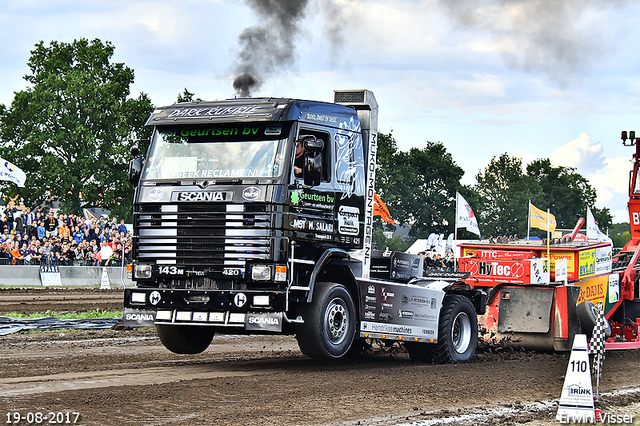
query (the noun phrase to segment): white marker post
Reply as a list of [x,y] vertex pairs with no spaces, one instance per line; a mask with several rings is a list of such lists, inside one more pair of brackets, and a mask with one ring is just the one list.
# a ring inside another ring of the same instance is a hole
[[582,334],[575,335],[572,349],[559,404],[556,420],[562,423],[593,423],[595,419],[594,402],[589,359],[586,335]]
[[110,289],[110,281],[108,276],[107,269],[106,267],[103,267],[102,272],[101,280],[101,284],[100,289]]

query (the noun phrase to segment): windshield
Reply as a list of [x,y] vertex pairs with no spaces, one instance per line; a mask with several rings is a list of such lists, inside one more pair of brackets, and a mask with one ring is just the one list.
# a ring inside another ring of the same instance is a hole
[[184,178],[211,179],[273,178],[281,175],[288,130],[283,128],[283,124],[251,124],[214,126],[159,128],[155,133],[148,154],[142,179],[179,179]]

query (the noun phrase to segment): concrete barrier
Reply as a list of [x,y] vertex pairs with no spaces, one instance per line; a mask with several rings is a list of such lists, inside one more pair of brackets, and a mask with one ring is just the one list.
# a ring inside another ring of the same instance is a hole
[[[79,286],[95,286],[99,287],[101,284],[103,267],[97,266],[59,266],[60,281],[62,286],[66,287]],[[21,286],[41,286],[42,284],[40,277],[40,266],[24,265],[12,265],[0,266],[0,285]],[[121,276],[121,267],[106,267],[108,277],[112,288],[122,287]],[[123,271],[122,277],[126,287],[130,287],[134,286],[134,282],[127,277],[126,271]]]

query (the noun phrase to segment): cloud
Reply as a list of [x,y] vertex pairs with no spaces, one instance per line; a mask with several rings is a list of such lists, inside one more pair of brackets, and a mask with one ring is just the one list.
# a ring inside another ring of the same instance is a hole
[[591,174],[601,169],[605,166],[605,160],[603,156],[603,146],[599,143],[595,143],[589,135],[582,133],[578,138],[554,150],[551,159],[551,163],[556,166],[573,167],[580,173],[584,175]]
[[523,0],[463,0],[457,1],[439,0],[440,6],[446,11],[465,29],[469,28],[490,34],[497,45],[507,66],[535,73],[541,72],[553,80],[564,86],[575,81],[577,77],[587,73],[598,60],[611,52],[611,41],[615,36],[616,28],[607,27],[604,23],[603,17],[626,4],[626,0],[607,2],[595,0]]

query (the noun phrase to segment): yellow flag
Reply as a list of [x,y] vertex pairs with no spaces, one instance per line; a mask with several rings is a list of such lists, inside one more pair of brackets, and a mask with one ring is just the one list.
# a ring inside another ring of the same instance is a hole
[[555,229],[557,224],[554,215],[543,211],[539,209],[532,204],[530,204],[530,227],[548,231],[553,232]]

